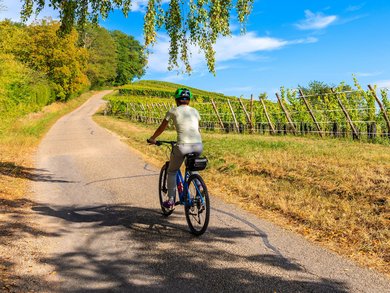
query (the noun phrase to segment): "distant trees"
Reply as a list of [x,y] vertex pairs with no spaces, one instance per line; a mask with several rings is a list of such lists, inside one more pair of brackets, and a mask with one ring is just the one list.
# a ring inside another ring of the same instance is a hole
[[82,36],[82,40],[74,27],[67,35],[58,34],[61,23],[47,19],[30,25],[15,23],[8,20],[0,21],[0,105],[14,105],[25,102],[32,103],[36,101],[46,104],[54,100],[66,101],[89,87],[97,87],[117,85],[122,85],[140,77],[144,74],[145,61],[141,45],[132,37],[118,31],[110,32],[103,28],[89,25]]
[[77,94],[89,86],[89,81],[86,74],[86,69],[88,58],[88,51],[84,48],[78,47],[78,33],[74,30],[65,36],[61,37],[57,34],[60,25],[58,22],[45,20],[39,23],[35,23],[26,27],[27,36],[23,42],[23,46],[15,50],[18,58],[27,64],[33,69],[46,75],[52,85],[57,99],[64,101]]
[[86,49],[88,49],[89,55],[87,71],[87,75],[93,88],[112,84],[116,78],[117,64],[116,44],[110,33],[105,29],[101,27],[97,27],[89,25],[86,29],[83,42]]
[[118,30],[110,32],[103,28],[88,25],[84,33],[82,44],[88,49],[89,54],[87,75],[91,83],[92,87],[99,87],[109,85],[123,85],[131,82],[136,78],[142,77],[145,73],[146,59],[144,55],[143,48],[139,42],[132,37]]
[[145,57],[143,52],[143,48],[138,41],[137,41],[131,36],[127,35],[120,31],[116,30],[110,33],[115,42],[116,46],[117,67],[116,72],[116,76],[113,84],[120,85],[127,84],[135,79],[143,76],[145,72],[145,68],[147,61]]

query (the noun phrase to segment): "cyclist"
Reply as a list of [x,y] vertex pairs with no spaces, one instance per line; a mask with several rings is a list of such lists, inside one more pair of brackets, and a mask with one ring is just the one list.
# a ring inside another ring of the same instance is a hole
[[177,143],[174,147],[170,159],[168,170],[167,186],[169,199],[163,203],[163,206],[170,209],[173,209],[175,204],[176,184],[176,173],[180,168],[184,160],[185,155],[192,153],[202,154],[203,148],[202,140],[199,129],[200,116],[197,110],[189,106],[190,101],[192,97],[192,93],[187,88],[178,88],[174,95],[177,107],[171,108],[167,113],[163,121],[153,134],[147,141],[152,144],[156,144],[156,138],[164,132],[170,120],[173,120],[177,133]]

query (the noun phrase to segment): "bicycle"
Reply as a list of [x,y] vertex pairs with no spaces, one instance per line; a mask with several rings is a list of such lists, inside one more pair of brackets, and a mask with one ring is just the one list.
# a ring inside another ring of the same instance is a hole
[[[210,202],[207,187],[202,177],[197,173],[192,173],[195,171],[199,171],[205,169],[207,162],[207,158],[201,158],[196,154],[192,153],[185,156],[185,169],[184,178],[179,168],[176,178],[177,191],[175,197],[175,205],[184,205],[185,214],[187,223],[192,234],[198,236],[203,234],[206,230],[208,226],[210,214]],[[163,215],[168,216],[172,214],[173,209],[169,209],[163,206],[163,202],[168,200],[167,177],[167,172],[169,164],[168,160],[161,169],[159,177],[159,199]],[[171,153],[176,142],[174,141],[157,141],[155,145],[160,146],[167,143],[169,146]],[[176,202],[177,193],[179,197],[179,201]]]

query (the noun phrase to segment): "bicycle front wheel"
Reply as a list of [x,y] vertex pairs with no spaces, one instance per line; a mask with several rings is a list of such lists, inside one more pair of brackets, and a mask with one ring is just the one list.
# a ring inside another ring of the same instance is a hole
[[201,176],[197,174],[194,174],[189,177],[188,182],[188,193],[186,198],[187,202],[185,206],[185,210],[186,218],[188,225],[192,234],[197,235],[202,235],[206,230],[208,226],[210,214],[210,205],[208,192],[207,187],[203,180]]
[[168,216],[172,214],[173,210],[171,209],[166,208],[163,206],[163,202],[168,200],[169,199],[168,195],[167,182],[167,177],[168,163],[166,163],[162,168],[160,172],[159,179],[159,199],[162,212],[165,216]]

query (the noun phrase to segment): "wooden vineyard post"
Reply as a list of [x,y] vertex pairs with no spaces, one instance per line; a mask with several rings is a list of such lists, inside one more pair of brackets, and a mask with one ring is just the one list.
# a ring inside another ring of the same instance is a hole
[[251,128],[252,126],[251,131],[252,134],[254,132],[253,117],[253,107],[254,105],[253,94],[251,94],[250,105],[250,114]]
[[146,119],[144,118],[146,118],[145,114],[146,116],[146,111],[144,106],[141,102],[140,106],[142,110],[142,114],[141,119],[142,122],[146,122]]
[[283,111],[285,114],[288,121],[292,128],[294,136],[295,134],[296,136],[296,130],[295,126],[292,121],[290,117],[286,108],[285,108],[283,103],[278,93],[275,94]]
[[347,120],[351,127],[353,132],[353,137],[359,139],[359,136],[357,131],[349,115],[341,101],[338,96],[338,95],[333,88],[331,90],[334,95],[335,95],[339,105],[341,108],[344,114],[347,119]]
[[133,120],[136,118],[133,118],[137,116],[137,112],[135,107],[133,103],[130,103],[131,109],[132,111],[131,120]]
[[152,110],[149,104],[144,105],[146,106],[147,112],[147,123],[151,123],[152,119],[151,118],[152,114],[151,116]]
[[253,129],[253,125],[250,117],[245,107],[245,106],[242,101],[240,97],[239,99],[239,102],[241,106],[244,111],[245,114],[248,122],[248,124],[249,122],[251,133]]
[[213,108],[218,120],[222,130],[224,130],[224,125],[220,116],[217,108],[215,103],[213,99],[211,99],[211,101]]
[[159,103],[158,105],[160,113],[160,116],[161,114],[163,118],[164,117],[164,113],[165,107],[164,109],[163,104]]
[[388,132],[387,131],[387,136],[390,136],[390,121],[388,116],[386,110],[381,102],[377,96],[375,91],[374,90],[371,85],[368,85],[369,90],[371,91],[378,104],[379,105],[385,120],[387,124]]
[[303,93],[301,89],[299,89],[299,91],[300,95],[304,102],[314,122],[317,128],[318,132],[321,137],[323,137],[323,134],[319,124],[316,119],[306,99],[306,98]]
[[236,130],[239,134],[239,126],[237,121],[236,118],[235,114],[231,105],[230,100],[228,100],[228,104],[234,120]]
[[268,114],[266,106],[261,96],[259,96],[259,99],[262,104],[264,111],[265,114],[269,125],[271,130],[272,134],[275,134],[275,129],[272,123]]

